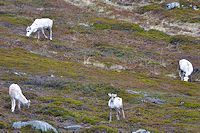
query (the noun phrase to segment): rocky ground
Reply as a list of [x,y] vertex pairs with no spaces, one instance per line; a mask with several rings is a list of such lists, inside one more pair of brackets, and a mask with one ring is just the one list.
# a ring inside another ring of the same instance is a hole
[[[195,68],[200,68],[200,11],[195,11],[189,8],[185,9],[180,9],[166,10],[165,5],[168,1],[138,1],[133,0],[120,2],[121,1],[73,0],[4,0],[0,2],[0,31],[1,36],[0,55],[0,100],[2,104],[0,106],[0,132],[36,132],[31,128],[13,129],[12,126],[13,122],[22,121],[38,120],[45,121],[53,126],[60,132],[72,132],[77,128],[76,132],[131,132],[140,129],[144,129],[154,132],[199,132],[200,116],[199,112],[200,106],[200,86],[199,82],[200,76],[200,72],[194,75],[191,82],[184,82],[180,81],[177,70],[178,60],[185,58],[191,61]],[[53,35],[53,42],[44,38],[37,40],[35,34],[29,38],[25,37],[26,31],[26,27],[32,23],[35,18],[40,18],[43,17],[48,17],[54,20]],[[25,96],[32,101],[29,110],[24,106],[20,112],[17,108],[15,113],[11,113],[10,108],[11,105],[8,93],[8,88],[11,83],[16,83],[20,85]],[[107,93],[116,93],[123,98],[126,120],[117,121],[113,115],[113,123],[108,123],[109,110],[107,103],[109,99]],[[194,0],[190,2],[196,5],[200,5],[199,0]],[[191,3],[182,0],[181,2],[186,5]]]

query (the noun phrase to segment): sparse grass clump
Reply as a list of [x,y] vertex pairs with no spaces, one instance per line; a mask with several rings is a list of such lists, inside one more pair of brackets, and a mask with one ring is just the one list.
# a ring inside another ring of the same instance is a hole
[[103,125],[100,125],[96,126],[91,127],[93,128],[87,129],[85,131],[86,133],[95,132],[95,133],[98,132],[111,133],[116,133],[119,131],[115,128],[114,128],[107,126]]
[[94,47],[98,50],[99,50],[102,56],[114,56],[118,58],[120,58],[133,59],[136,54],[135,50],[131,48],[126,47],[114,46],[107,44],[97,43],[99,44],[95,44]]
[[69,110],[66,109],[61,107],[58,105],[59,106],[53,105],[52,104],[48,106],[42,108],[35,112],[39,114],[49,115],[55,117],[59,117],[63,119],[61,120],[72,120],[76,122],[83,123],[88,123],[93,125],[97,123],[100,120],[95,117],[94,116],[85,114],[85,112],[76,112]]
[[56,106],[52,105],[54,106],[47,106],[42,108],[38,111],[36,113],[48,115],[56,117],[68,118],[69,117],[75,117],[73,113],[70,111],[60,107]]
[[33,78],[25,82],[26,84],[31,85],[42,87],[47,88],[52,88],[61,89],[65,88],[65,86],[66,82],[61,79],[52,78],[48,77],[44,78],[40,77],[36,77],[34,78]]
[[139,32],[135,34],[138,35],[141,37],[142,37],[155,40],[162,40],[166,42],[169,42],[171,38],[171,36],[166,34],[165,32],[164,34],[164,32],[152,29],[148,31]]
[[187,45],[192,45],[190,44],[195,45],[200,44],[200,39],[198,39],[194,37],[187,36],[181,35],[175,35],[177,36],[172,36],[170,39],[170,43],[176,45],[184,44]]
[[200,108],[200,103],[199,103],[196,101],[189,101],[187,102],[186,102],[183,104],[185,107],[197,109]]
[[93,19],[92,21],[94,29],[99,30],[111,29],[112,30],[120,30],[124,31],[122,30],[130,31],[134,32],[135,31],[139,32],[145,30],[142,28],[137,24],[129,23],[125,21],[115,20],[115,19],[99,18],[95,18],[97,19]]
[[22,82],[27,80],[28,78],[24,76],[20,76],[12,74],[3,74],[0,78],[1,80],[6,81],[11,81],[17,83]]
[[150,5],[144,6],[139,8],[137,12],[139,12],[141,14],[151,11],[160,12],[164,10],[165,9],[161,7],[163,6],[156,4],[152,4]]

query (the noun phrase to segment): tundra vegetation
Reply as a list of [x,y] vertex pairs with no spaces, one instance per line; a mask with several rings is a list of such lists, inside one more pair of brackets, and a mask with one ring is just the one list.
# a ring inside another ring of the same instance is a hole
[[[120,10],[100,2],[98,6],[104,5],[104,13],[95,11],[95,5],[88,7],[79,7],[62,0],[33,0],[2,0],[0,3],[0,31],[1,38],[0,53],[0,132],[31,132],[34,130],[27,127],[20,129],[14,129],[10,126],[17,121],[41,120],[49,123],[61,132],[66,132],[65,126],[70,125],[82,125],[78,132],[121,132],[126,131],[131,132],[140,129],[145,129],[154,132],[199,132],[200,118],[199,112],[200,106],[200,86],[199,82],[184,82],[179,80],[178,73],[178,60],[185,58],[191,61],[194,67],[200,67],[200,42],[199,37],[184,35],[170,35],[154,29],[150,30],[146,30],[139,24],[133,23],[130,19],[129,14],[137,21],[145,22],[147,18],[143,18],[145,13],[156,15],[160,19],[164,18],[174,22],[191,23],[199,24],[199,16],[200,11],[194,11],[190,9],[184,9],[165,10],[163,4],[153,3],[139,7],[138,13],[134,10]],[[26,32],[26,27],[32,23],[37,18],[50,18],[54,20],[53,33],[53,41],[42,38],[39,41],[33,37],[29,38],[25,36]],[[10,112],[11,105],[8,93],[8,88],[11,83],[16,83],[20,85],[26,98],[31,100],[31,105],[29,109],[24,108],[20,111],[16,110],[15,114]],[[127,118],[117,121],[114,116],[111,123],[109,122],[108,93],[114,93],[119,95],[123,100],[124,110]],[[102,68],[91,65],[84,65],[84,59],[90,57],[107,67]],[[108,68],[113,65],[120,65],[127,68],[119,72]],[[161,105],[155,102],[151,102],[150,98],[165,101]],[[198,0],[192,0],[193,3],[199,5]],[[196,79],[200,79],[200,75],[196,75]],[[160,13],[155,13],[158,9]]]

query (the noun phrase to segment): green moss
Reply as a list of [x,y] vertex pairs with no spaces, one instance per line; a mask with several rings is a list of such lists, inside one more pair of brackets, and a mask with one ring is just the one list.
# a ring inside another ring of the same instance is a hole
[[84,131],[88,133],[93,132],[101,132],[112,133],[116,133],[119,131],[115,128],[110,127],[103,125],[99,125],[97,126],[93,126],[92,128],[88,129],[87,129]]
[[148,39],[158,40],[162,40],[168,42],[170,42],[171,37],[169,36],[171,35],[168,35],[165,33],[161,31],[150,29],[152,30],[147,31],[139,32],[135,34],[141,36],[139,37],[144,37]]
[[55,117],[60,117],[64,120],[71,119],[69,120],[73,120],[80,123],[88,123],[93,125],[97,123],[99,120],[95,117],[90,114],[91,115],[86,115],[87,112],[76,112],[68,110],[64,108],[60,107],[60,105],[56,106],[55,104],[51,104],[47,106],[42,108],[35,112],[40,114],[49,115]]
[[148,85],[153,85],[154,86],[158,85],[158,82],[154,80],[146,78],[140,78],[140,81]]
[[70,117],[68,116],[75,117],[73,113],[72,112],[60,107],[54,105],[52,106],[48,106],[44,107],[35,113],[38,113],[52,116],[57,117],[67,118]]
[[171,115],[171,120],[175,121],[176,119],[178,123],[179,122],[181,122],[179,121],[186,123],[196,122],[200,120],[199,113],[197,110],[192,110],[178,109],[179,108],[170,110],[169,114]]
[[18,16],[15,14],[11,14],[3,13],[5,14],[1,14],[0,17],[1,21],[6,22],[8,22],[12,24],[18,25],[22,25],[26,26],[30,24],[31,22],[32,21],[28,18],[23,16]]
[[2,121],[0,121],[0,129],[5,129],[9,127],[7,123]]
[[0,78],[2,80],[7,81],[11,81],[17,83],[18,82],[22,82],[27,80],[29,78],[22,76],[15,75],[11,74],[3,74]]
[[194,108],[195,109],[196,108],[200,108],[200,104],[199,101],[197,101],[193,100],[193,101],[186,102],[183,104],[185,107]]
[[114,30],[121,30],[136,31],[141,31],[145,30],[142,28],[137,24],[129,23],[125,21],[122,21],[114,19],[100,18],[96,18],[94,19],[90,22],[94,24],[93,25],[94,29],[99,30],[111,29]]
[[[73,70],[75,70],[72,63],[61,61],[57,61],[59,60],[52,59],[31,53],[25,50],[15,48],[17,49],[0,49],[0,66],[9,68],[16,69],[23,72],[37,73],[42,74],[40,73],[46,74],[44,73],[49,73],[49,71],[56,71],[58,75],[71,75],[72,77],[76,77],[77,75],[77,73]],[[65,70],[67,69],[68,71]]]
[[6,6],[11,4],[11,2],[5,0],[1,0],[3,1],[0,1],[0,6]]
[[87,114],[86,112],[76,112],[74,113],[76,117],[76,121],[80,123],[88,123],[92,125],[95,125],[98,121],[99,123],[100,119],[94,116],[90,113],[91,114]]

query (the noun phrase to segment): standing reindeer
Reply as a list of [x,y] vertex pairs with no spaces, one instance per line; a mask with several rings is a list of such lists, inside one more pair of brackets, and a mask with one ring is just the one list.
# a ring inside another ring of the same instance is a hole
[[32,24],[32,25],[27,27],[26,32],[27,30],[26,36],[28,37],[33,33],[37,32],[38,36],[38,39],[40,39],[40,31],[42,31],[42,32],[46,39],[47,38],[48,38],[45,33],[44,30],[45,29],[49,30],[50,34],[49,32],[50,36],[49,39],[52,40],[52,32],[53,20],[52,20],[48,18],[43,18],[39,19],[35,19],[35,20]]
[[181,59],[179,62],[179,75],[182,81],[191,81],[191,75],[193,72],[193,67],[191,63],[187,60],[185,59]]
[[11,105],[11,111],[14,112],[16,104],[16,99],[18,102],[18,107],[19,111],[21,109],[20,106],[22,102],[23,105],[27,105],[29,109],[30,104],[30,100],[27,100],[24,95],[23,95],[21,90],[19,86],[16,84],[11,84],[9,88],[9,94],[11,98],[12,107]]
[[116,113],[117,120],[120,120],[119,115],[122,113],[123,118],[125,119],[125,116],[123,108],[122,99],[123,98],[117,97],[117,94],[108,93],[108,94],[110,98],[108,102],[108,107],[109,105],[110,111],[109,122],[113,121],[112,120],[112,109],[115,109],[117,114]]

